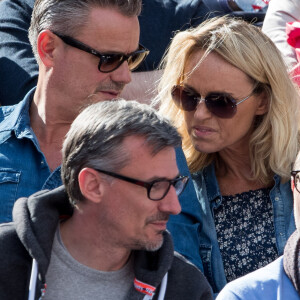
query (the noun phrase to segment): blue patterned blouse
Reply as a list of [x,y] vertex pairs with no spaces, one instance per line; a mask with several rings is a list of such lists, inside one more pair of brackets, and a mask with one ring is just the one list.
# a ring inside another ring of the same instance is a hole
[[270,189],[260,189],[230,196],[222,196],[223,200],[222,205],[217,208],[214,215],[218,241],[223,261],[226,278],[228,282],[262,267],[275,260],[278,256],[276,248],[276,240],[273,221],[273,215],[272,204],[269,195]]

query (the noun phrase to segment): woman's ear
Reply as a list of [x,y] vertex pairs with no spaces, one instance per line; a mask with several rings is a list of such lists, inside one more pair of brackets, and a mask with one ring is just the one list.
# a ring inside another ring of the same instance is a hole
[[97,171],[91,168],[85,168],[80,171],[80,172],[78,176],[78,180],[80,189],[82,194],[86,199],[95,203],[99,203],[101,200],[103,195],[104,187],[104,181]]
[[259,94],[258,98],[259,104],[256,111],[256,115],[262,115],[266,114],[269,110],[269,97],[267,93],[268,92],[263,91],[263,92]]

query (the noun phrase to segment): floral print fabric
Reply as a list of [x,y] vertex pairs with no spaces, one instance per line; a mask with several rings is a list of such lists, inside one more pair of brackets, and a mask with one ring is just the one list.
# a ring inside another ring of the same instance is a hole
[[222,203],[219,207],[215,209],[214,214],[217,236],[220,249],[223,261],[226,278],[228,282],[244,275],[264,266],[273,261],[278,257],[276,246],[276,241],[273,220],[273,215],[272,204],[269,195],[270,189],[260,189],[258,190],[246,192],[232,196],[222,196]]

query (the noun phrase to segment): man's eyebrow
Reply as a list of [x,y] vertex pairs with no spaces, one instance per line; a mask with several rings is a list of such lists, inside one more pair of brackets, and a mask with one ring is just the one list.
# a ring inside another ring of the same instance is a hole
[[133,51],[127,53],[119,51],[99,51],[95,49],[97,51],[100,53],[102,54],[100,55],[112,55],[116,54],[125,55],[129,55],[139,50],[140,44],[138,44],[137,48]]
[[179,173],[174,177],[172,178],[171,179],[166,177],[162,177],[154,176],[147,180],[147,182],[157,181],[162,180],[160,181],[167,180],[173,180],[179,177],[180,176],[182,175]]

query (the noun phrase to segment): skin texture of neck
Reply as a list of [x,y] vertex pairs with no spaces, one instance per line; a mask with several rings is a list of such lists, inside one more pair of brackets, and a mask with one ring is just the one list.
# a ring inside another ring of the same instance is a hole
[[239,145],[239,147],[224,149],[218,153],[218,161],[216,169],[216,174],[220,190],[222,195],[234,195],[240,193],[267,187],[260,180],[255,180],[254,181],[251,166],[248,143],[244,143],[243,145]]
[[86,214],[82,211],[75,210],[73,216],[66,221],[60,224],[60,227],[62,240],[66,248],[72,257],[80,263],[93,269],[104,271],[113,271],[120,270],[128,262],[131,252],[129,249],[113,247],[109,242],[109,237],[107,237],[101,227],[94,224],[97,224],[91,215]]
[[75,116],[68,114],[68,110],[66,108],[62,109],[60,105],[55,104],[59,98],[53,99],[57,97],[50,88],[46,88],[42,85],[38,85],[33,101],[30,108],[30,118],[31,126],[38,140],[41,150],[44,154],[51,171],[52,171],[61,164],[61,149],[64,138],[69,129],[72,122]]
[[249,153],[248,149],[243,149],[241,152],[241,149],[226,149],[218,153],[218,165],[217,172],[218,176],[229,176],[239,178],[251,178],[251,165],[250,160]]

